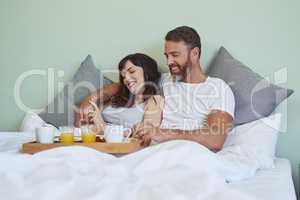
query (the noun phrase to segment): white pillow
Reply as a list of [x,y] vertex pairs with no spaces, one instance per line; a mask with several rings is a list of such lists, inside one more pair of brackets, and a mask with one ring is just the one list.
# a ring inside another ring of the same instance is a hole
[[281,122],[281,114],[277,113],[264,118],[259,119],[252,122],[237,126],[232,130],[225,141],[224,148],[234,145],[246,145],[265,156],[267,156],[274,159],[275,155],[277,140],[280,128]]
[[35,129],[46,125],[49,126],[53,127],[55,131],[56,136],[58,131],[57,128],[50,124],[47,124],[40,116],[35,113],[31,112],[27,112],[25,116],[20,127],[19,131],[24,132],[35,132]]
[[42,127],[42,126],[46,124],[44,120],[40,118],[37,114],[32,112],[27,112],[21,124],[19,131],[24,132],[34,132],[36,128]]
[[276,145],[279,131],[281,123],[281,114],[275,114],[264,118],[235,127],[229,134],[223,146],[223,148],[218,154],[220,158],[227,167],[226,173],[227,181],[233,181],[240,180],[251,177],[255,174],[258,169],[268,169],[274,167],[274,161]]

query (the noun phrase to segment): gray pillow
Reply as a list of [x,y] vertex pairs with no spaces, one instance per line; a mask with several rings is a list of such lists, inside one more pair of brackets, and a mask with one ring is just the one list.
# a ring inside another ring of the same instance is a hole
[[38,114],[44,121],[53,125],[57,127],[69,125],[70,126],[74,124],[74,120],[75,108],[77,108],[85,97],[99,88],[112,83],[112,81],[103,76],[101,72],[96,68],[90,55],[89,54],[81,64],[79,68],[73,77],[73,79],[65,84],[64,90],[57,94],[52,103],[47,106],[43,113]]
[[261,76],[253,71],[242,63],[231,56],[229,52],[223,47],[221,47],[213,61],[209,67],[207,72],[208,76],[217,77],[224,80],[231,88],[234,94],[236,103],[234,124],[237,125],[249,122],[270,115],[279,104],[293,93],[293,90],[280,87],[270,83],[265,79]]

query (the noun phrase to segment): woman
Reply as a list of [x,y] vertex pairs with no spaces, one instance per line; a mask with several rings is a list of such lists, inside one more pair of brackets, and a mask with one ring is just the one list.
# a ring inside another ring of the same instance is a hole
[[90,101],[96,111],[91,113],[91,115],[98,132],[104,132],[107,123],[123,125],[123,126],[132,128],[136,124],[142,122],[149,124],[156,127],[160,125],[162,117],[162,111],[164,104],[163,98],[159,94],[159,90],[158,83],[161,76],[156,61],[150,57],[144,54],[136,53],[127,56],[120,61],[119,66],[119,71],[120,89],[117,95],[110,99],[109,103],[105,105],[105,108],[101,107],[99,108],[94,102]]

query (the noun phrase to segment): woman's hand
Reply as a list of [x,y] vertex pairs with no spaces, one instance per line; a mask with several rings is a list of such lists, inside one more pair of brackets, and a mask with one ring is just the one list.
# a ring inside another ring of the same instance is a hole
[[80,113],[76,113],[75,120],[75,125],[76,127],[80,127],[82,124],[86,124],[90,122],[89,119],[89,113],[94,112],[94,107],[91,105],[91,101],[95,103],[97,101],[95,96],[89,96],[85,98],[80,105],[79,112]]
[[149,146],[152,140],[157,142],[161,142],[166,140],[166,138],[159,127],[156,127],[154,126],[150,123],[144,123],[143,122],[136,124],[133,128],[133,136],[142,140],[142,145],[145,146]]
[[92,101],[89,102],[93,108],[93,111],[88,113],[88,115],[91,119],[91,120],[94,124],[96,127],[96,131],[97,133],[101,132],[105,132],[104,131],[106,125],[104,121],[101,116],[101,113],[103,109],[103,107],[98,108],[98,106]]

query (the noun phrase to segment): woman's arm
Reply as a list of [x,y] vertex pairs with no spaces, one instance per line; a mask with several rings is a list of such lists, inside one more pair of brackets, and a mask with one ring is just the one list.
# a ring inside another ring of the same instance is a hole
[[[158,95],[154,95],[147,100],[145,107],[145,111],[144,116],[142,122],[141,122],[137,124],[133,127],[133,137],[141,138],[140,137],[140,136],[136,134],[137,130],[141,129],[139,128],[142,127],[152,127],[159,128],[163,117],[164,99],[162,96]],[[151,141],[151,138],[142,138],[142,142],[141,144],[142,146],[146,146],[150,145]]]
[[147,124],[149,124],[155,127],[159,127],[161,123],[162,119],[163,110],[164,106],[164,99],[162,96],[158,95],[154,95],[148,99],[145,106],[145,111],[142,123]]
[[118,83],[112,83],[114,84],[107,85],[100,89],[99,89],[95,92],[89,96],[84,99],[81,103],[78,114],[77,112],[75,116],[75,126],[78,127],[82,124],[80,123],[83,122],[87,123],[88,121],[88,114],[93,111],[93,107],[89,102],[91,101],[95,103],[103,104],[110,99],[110,98],[118,93],[120,89],[120,84]]

